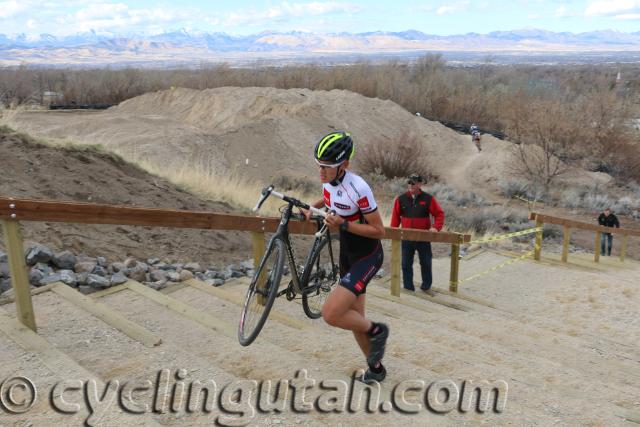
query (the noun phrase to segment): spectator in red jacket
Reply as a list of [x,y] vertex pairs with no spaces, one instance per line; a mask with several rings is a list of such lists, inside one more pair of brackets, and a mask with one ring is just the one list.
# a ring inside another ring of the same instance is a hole
[[[408,179],[408,191],[395,199],[390,227],[410,228],[433,231],[441,231],[444,225],[445,217],[444,212],[434,197],[427,193],[422,191],[421,186],[423,179],[419,174],[411,174]],[[402,261],[403,285],[405,289],[414,291],[413,274],[414,253],[417,250],[421,268],[422,283],[420,289],[426,292],[430,290],[432,283],[432,251],[430,242],[412,241],[402,240]],[[432,224],[431,215],[434,220]]]

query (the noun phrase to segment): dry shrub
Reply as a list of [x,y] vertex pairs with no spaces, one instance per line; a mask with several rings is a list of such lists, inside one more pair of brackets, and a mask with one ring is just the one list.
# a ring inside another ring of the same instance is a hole
[[359,170],[364,174],[374,174],[381,175],[389,179],[393,179],[399,177],[405,177],[412,173],[419,173],[427,182],[435,178],[430,172],[426,159],[428,154],[420,138],[405,131],[396,138],[389,141],[381,139],[363,148],[362,152],[359,156]]

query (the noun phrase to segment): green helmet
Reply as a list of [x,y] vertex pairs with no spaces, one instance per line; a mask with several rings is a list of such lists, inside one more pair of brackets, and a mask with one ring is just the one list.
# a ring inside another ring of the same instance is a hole
[[316,145],[314,151],[314,158],[318,161],[328,161],[332,163],[341,163],[346,160],[350,160],[354,154],[354,145],[350,133],[341,131],[330,133],[322,138]]

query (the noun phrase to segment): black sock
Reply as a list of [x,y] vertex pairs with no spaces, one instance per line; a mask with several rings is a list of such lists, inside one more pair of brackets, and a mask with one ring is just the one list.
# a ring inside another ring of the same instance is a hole
[[378,374],[384,371],[382,370],[384,369],[382,364],[379,360],[375,365],[371,366],[369,366],[369,369],[374,373]]
[[367,332],[368,336],[372,336],[376,335],[382,331],[382,329],[378,323],[374,322],[372,322],[372,324],[370,328]]

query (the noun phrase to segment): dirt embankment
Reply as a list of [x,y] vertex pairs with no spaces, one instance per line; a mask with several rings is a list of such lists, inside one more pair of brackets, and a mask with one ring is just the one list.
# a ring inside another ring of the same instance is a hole
[[[181,88],[144,94],[102,112],[38,112],[22,111],[6,113],[2,121],[15,128],[43,138],[98,144],[132,157],[143,157],[154,163],[173,168],[188,165],[204,166],[221,175],[236,172],[261,182],[267,182],[283,174],[315,177],[315,168],[311,155],[314,143],[324,134],[337,129],[350,130],[356,142],[356,154],[352,166],[358,169],[358,156],[364,146],[378,141],[390,142],[407,132],[417,136],[423,141],[433,173],[461,190],[496,190],[500,182],[506,179],[512,144],[486,135],[483,139],[483,152],[479,154],[468,136],[460,134],[438,123],[414,115],[392,101],[366,97],[345,90],[313,91],[306,89],[244,88],[224,87],[215,89],[199,90]],[[566,179],[586,183],[604,183],[610,179],[603,174],[574,171]]]
[[[5,197],[48,199],[201,211],[231,212],[231,208],[223,203],[203,201],[160,178],[149,174],[116,156],[91,149],[80,150],[55,148],[35,143],[13,133],[0,134],[0,194]],[[37,242],[46,244],[57,250],[68,249],[78,253],[83,252],[89,255],[101,255],[115,261],[131,255],[140,258],[159,257],[177,261],[193,261],[220,263],[238,259],[239,254],[247,254],[240,257],[245,260],[250,252],[250,242],[247,233],[142,227],[23,222],[23,234],[26,242]]]

